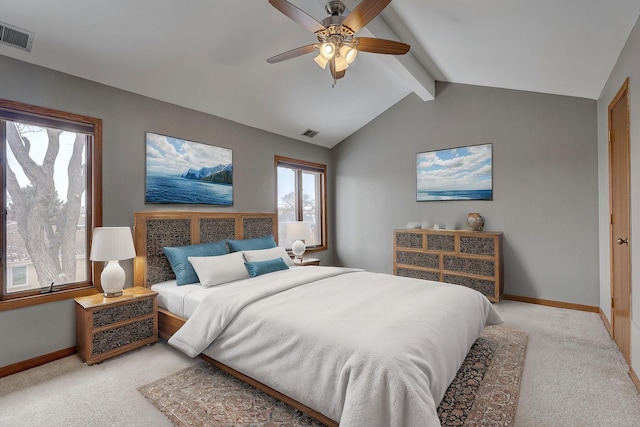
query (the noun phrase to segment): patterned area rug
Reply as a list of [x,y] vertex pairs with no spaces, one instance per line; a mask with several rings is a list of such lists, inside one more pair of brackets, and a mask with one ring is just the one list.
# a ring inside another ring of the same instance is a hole
[[[140,388],[140,392],[168,417],[178,427],[276,426],[323,426],[319,422],[254,388],[211,365],[202,363]],[[516,411],[527,342],[527,334],[499,326],[492,326],[485,329],[479,339],[475,342],[438,408],[438,412],[442,426],[512,426]]]

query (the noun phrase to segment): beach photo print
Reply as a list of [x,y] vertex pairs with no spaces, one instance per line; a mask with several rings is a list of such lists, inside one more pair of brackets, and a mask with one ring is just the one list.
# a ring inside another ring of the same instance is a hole
[[417,201],[473,200],[493,200],[492,181],[492,144],[482,144],[418,153],[416,158],[417,192]]

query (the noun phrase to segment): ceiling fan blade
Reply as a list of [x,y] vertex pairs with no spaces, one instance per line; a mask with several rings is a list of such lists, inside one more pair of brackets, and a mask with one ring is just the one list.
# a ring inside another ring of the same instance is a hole
[[383,10],[392,0],[362,0],[350,13],[346,18],[342,24],[350,29],[355,33],[365,26]]
[[410,49],[410,45],[403,43],[389,40],[365,37],[356,38],[358,41],[357,50],[363,52],[367,52],[383,54],[400,55],[406,54]]
[[269,63],[275,63],[283,61],[290,59],[309,53],[313,52],[317,46],[314,44],[299,47],[288,51],[274,56],[266,60]]
[[309,15],[294,5],[285,0],[269,0],[269,3],[281,12],[305,28],[314,33],[325,30],[325,27]]

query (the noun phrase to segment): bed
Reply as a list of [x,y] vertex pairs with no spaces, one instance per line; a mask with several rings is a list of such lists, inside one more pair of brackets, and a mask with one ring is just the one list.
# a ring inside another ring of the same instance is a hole
[[471,346],[487,324],[495,324],[503,321],[485,297],[473,290],[458,286],[337,267],[295,267],[202,290],[197,284],[176,287],[172,282],[175,276],[162,250],[163,246],[178,246],[234,239],[250,239],[277,234],[277,214],[263,213],[144,212],[133,214],[137,257],[134,262],[135,285],[149,287],[159,292],[159,332],[170,344],[192,356],[199,356],[224,370],[330,426],[439,426],[436,408]]

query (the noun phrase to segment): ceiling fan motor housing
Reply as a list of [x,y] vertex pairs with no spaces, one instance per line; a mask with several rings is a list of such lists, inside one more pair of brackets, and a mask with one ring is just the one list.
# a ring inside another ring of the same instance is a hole
[[343,2],[339,0],[331,0],[326,3],[325,9],[328,14],[333,15],[342,15],[345,9],[345,6]]

